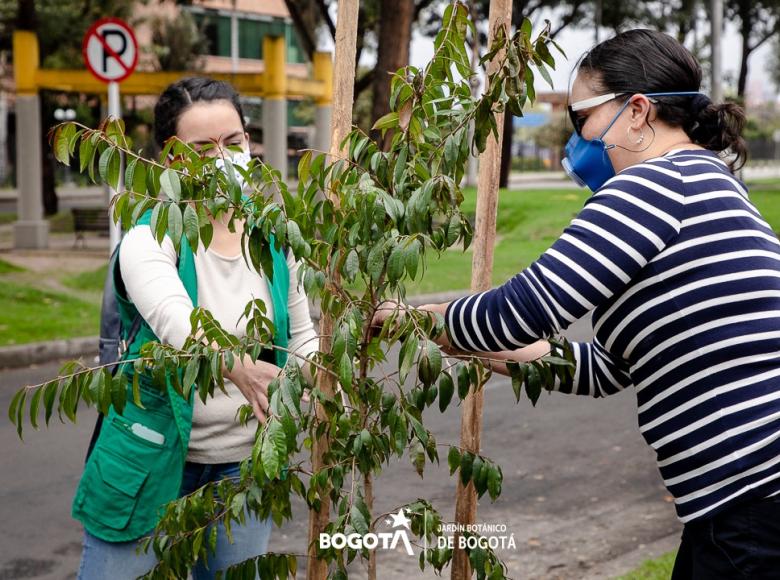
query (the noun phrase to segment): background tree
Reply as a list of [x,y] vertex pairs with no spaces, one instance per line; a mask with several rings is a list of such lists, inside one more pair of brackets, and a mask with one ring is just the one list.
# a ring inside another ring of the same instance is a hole
[[207,40],[198,27],[190,12],[182,10],[174,17],[154,16],[150,18],[148,23],[152,33],[151,37],[152,43],[148,50],[156,57],[157,69],[163,71],[190,71],[201,70],[203,66],[202,56],[205,51]]
[[769,40],[776,38],[780,32],[780,0],[729,0],[725,3],[726,11],[726,19],[734,21],[738,24],[738,32],[741,38],[741,57],[739,73],[737,81],[737,94],[739,98],[744,98],[749,68],[749,59],[753,52]]

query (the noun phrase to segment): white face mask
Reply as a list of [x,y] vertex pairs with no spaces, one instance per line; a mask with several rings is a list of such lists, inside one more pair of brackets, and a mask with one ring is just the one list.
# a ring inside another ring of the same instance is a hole
[[[225,155],[229,157],[233,166],[247,170],[251,159],[251,154],[246,148],[239,152],[225,151]],[[239,171],[234,171],[236,178],[242,190],[246,190],[246,183],[244,178]],[[214,165],[220,170],[226,173],[224,157],[219,157]]]

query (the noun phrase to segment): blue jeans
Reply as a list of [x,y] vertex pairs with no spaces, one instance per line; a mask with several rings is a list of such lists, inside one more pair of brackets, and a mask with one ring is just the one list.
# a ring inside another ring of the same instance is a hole
[[[78,580],[131,580],[143,575],[152,569],[157,561],[152,548],[146,553],[136,554],[137,541],[113,543],[104,541],[85,531],[81,562],[77,576]],[[272,523],[271,519],[260,521],[247,514],[246,526],[233,525],[231,529],[234,543],[229,542],[222,525],[218,527],[216,553],[208,557],[208,569],[202,562],[198,562],[192,572],[193,580],[210,580],[215,577],[216,571],[223,570],[232,565],[262,554],[266,553],[271,532]],[[180,495],[184,496],[210,482],[218,481],[226,477],[237,477],[239,473],[239,463],[214,464],[208,465],[186,462]]]
[[711,516],[685,524],[681,543],[673,569],[672,580],[772,580],[780,578],[780,494],[764,499],[748,499]]

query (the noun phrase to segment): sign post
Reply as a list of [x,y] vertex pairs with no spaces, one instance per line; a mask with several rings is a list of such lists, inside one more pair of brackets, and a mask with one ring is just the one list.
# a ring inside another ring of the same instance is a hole
[[[95,77],[108,84],[108,116],[121,119],[121,104],[119,84],[133,72],[137,64],[138,56],[138,45],[133,31],[128,24],[118,18],[104,18],[95,22],[86,33],[82,45],[82,52],[86,65]],[[120,240],[121,234],[121,225],[110,220],[110,250],[112,254]],[[111,202],[118,192],[107,186],[109,206],[109,213],[111,213]],[[123,190],[123,159],[120,167],[119,190]]]

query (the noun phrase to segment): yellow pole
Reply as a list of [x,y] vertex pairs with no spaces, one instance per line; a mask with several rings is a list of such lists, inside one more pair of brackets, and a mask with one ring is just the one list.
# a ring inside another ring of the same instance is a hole
[[323,52],[315,52],[313,56],[313,79],[321,84],[322,92],[315,100],[315,131],[312,145],[316,152],[329,153],[331,141],[331,125],[333,102],[333,71],[332,54]]
[[16,91],[18,95],[32,95],[37,94],[38,89],[36,81],[39,64],[39,47],[36,35],[32,32],[19,30],[13,32],[13,58],[14,78],[16,86]]
[[332,55],[328,52],[315,52],[313,56],[313,79],[322,83],[322,93],[317,97],[315,102],[317,106],[328,106],[332,105],[333,97],[333,72]]
[[284,37],[265,36],[263,40],[264,79],[264,92],[262,113],[264,162],[280,171],[282,180],[287,180],[288,157],[287,152],[287,88],[286,65],[286,46]]

